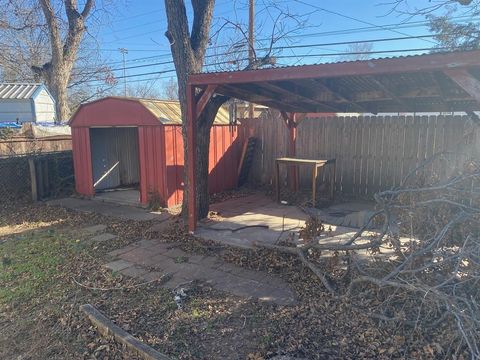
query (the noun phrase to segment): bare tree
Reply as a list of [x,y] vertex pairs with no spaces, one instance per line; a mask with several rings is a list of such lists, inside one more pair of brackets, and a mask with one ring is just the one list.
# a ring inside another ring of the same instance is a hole
[[64,0],[63,3],[67,21],[67,28],[64,36],[59,18],[60,8],[56,8],[51,0],[39,0],[42,11],[45,19],[50,41],[50,45],[51,55],[50,59],[41,66],[33,66],[32,69],[38,76],[46,81],[48,87],[56,100],[57,116],[59,120],[64,120],[68,118],[70,114],[68,102],[68,93],[67,89],[82,39],[86,30],[86,20],[90,14],[95,3],[95,0],[86,0],[83,9],[79,9],[76,0]]
[[[204,65],[207,47],[218,39],[219,35],[227,29],[233,30],[236,35],[231,37],[236,39],[234,45],[230,46],[231,52],[236,54],[248,51],[246,25],[239,22],[224,19],[218,30],[210,37],[210,31],[215,0],[191,0],[193,12],[192,28],[190,30],[184,0],[165,0],[165,4],[168,23],[168,30],[165,35],[169,40],[177,75],[178,95],[182,110],[185,160],[188,152],[186,137],[187,124],[186,119],[186,85],[189,74],[201,72]],[[304,26],[305,20],[288,12],[282,10],[272,2],[272,6],[277,9],[277,13],[270,18],[273,25],[264,47],[260,49],[254,49],[254,59],[249,63],[235,55],[229,56],[224,54],[215,58],[236,69],[248,69],[257,68],[269,65],[275,65],[276,61],[274,54],[276,44],[281,40],[288,42],[288,35],[296,32]],[[196,207],[200,218],[206,217],[208,213],[208,156],[210,137],[210,130],[218,110],[229,98],[216,94],[208,102],[196,123],[197,142],[196,157],[198,162],[196,170]],[[187,209],[188,193],[190,187],[187,180],[183,204],[183,213]],[[293,28],[285,25],[288,20],[292,20]],[[185,163],[185,174],[187,173],[189,164]]]
[[356,43],[348,45],[344,52],[349,53],[349,55],[345,55],[341,57],[341,60],[346,61],[367,60],[371,58],[371,53],[373,50],[373,43],[369,42],[359,42],[361,43]]
[[[157,99],[161,98],[161,93],[160,89],[156,87],[154,81],[153,83],[147,82],[141,82],[143,83],[131,84],[127,85],[127,90],[128,96],[142,98]],[[117,88],[117,95],[123,96],[124,94],[123,90],[118,91]]]
[[[0,0],[0,7],[6,10],[0,14],[0,76],[3,81],[20,81],[25,82],[41,81],[45,82],[54,96],[58,93],[54,91],[46,76],[55,72],[53,64],[53,55],[59,52],[52,52],[50,31],[41,4],[40,0]],[[102,15],[103,22],[107,17],[106,6],[104,1],[102,8],[95,12],[90,10],[88,33],[84,24],[85,33],[81,38],[80,46],[71,43],[67,46],[69,28],[68,17],[62,14],[63,9],[62,2],[54,1],[52,6],[56,7],[55,14],[55,19],[61,39],[61,62],[73,57],[75,58],[71,70],[64,80],[68,82],[68,86],[61,94],[67,93],[68,99],[67,109],[75,109],[81,102],[89,100],[102,94],[111,89],[116,81],[108,66],[105,66],[99,51],[92,31],[98,26],[98,14]],[[61,121],[66,117],[58,112],[58,117]],[[93,80],[98,85],[92,86],[87,85]],[[62,105],[60,101],[56,99],[58,105]],[[71,51],[77,48],[74,55]]]
[[397,187],[376,194],[377,209],[364,226],[348,239],[329,238],[314,209],[306,208],[306,212],[313,215],[299,234],[306,243],[301,246],[295,243],[276,245],[257,245],[268,249],[296,255],[301,262],[313,272],[334,296],[347,297],[366,313],[385,324],[395,324],[409,328],[413,336],[431,336],[433,329],[449,340],[450,344],[437,350],[442,358],[467,358],[478,359],[480,355],[480,261],[480,244],[479,240],[480,218],[480,167],[477,161],[478,156],[473,148],[465,147],[465,153],[438,153],[422,162],[408,173]]
[[162,84],[163,88],[161,97],[167,100],[178,100],[178,85],[174,78],[170,78],[170,79]]
[[384,2],[380,4],[389,7],[389,13],[397,12],[398,13],[411,16],[420,15],[428,15],[440,10],[453,7],[459,5],[467,7],[478,8],[479,4],[479,0],[449,0],[429,1],[429,4],[424,6],[418,7],[416,2],[413,8],[407,0],[393,0],[391,1]]
[[[392,2],[387,2],[382,4],[389,8],[388,13],[397,12],[405,17],[424,16],[429,20],[429,26],[431,31],[436,34],[435,39],[437,43],[436,47],[441,51],[450,50],[470,50],[480,48],[480,29],[479,22],[474,19],[480,15],[480,0],[451,0],[433,1],[426,5],[418,7],[416,2],[415,6],[411,6],[407,0],[396,0]],[[455,15],[464,15],[467,21],[455,21]]]
[[[204,63],[206,49],[208,45],[210,28],[215,0],[192,0],[193,16],[192,27],[190,32],[184,0],[165,0],[165,4],[168,23],[168,29],[165,35],[169,39],[176,71],[178,86],[178,95],[182,112],[183,123],[182,130],[184,141],[184,147],[185,159],[187,159],[188,148],[186,135],[187,125],[186,113],[187,113],[186,96],[187,81],[189,74],[201,72]],[[204,110],[196,122],[197,142],[196,157],[198,161],[196,175],[197,196],[196,204],[200,218],[207,216],[208,212],[208,156],[210,137],[210,130],[217,112],[220,107],[228,98],[224,96],[213,96],[208,102]],[[190,185],[186,176],[186,184],[183,205],[184,214],[188,206],[187,202]],[[189,164],[185,161],[185,174],[187,174]]]

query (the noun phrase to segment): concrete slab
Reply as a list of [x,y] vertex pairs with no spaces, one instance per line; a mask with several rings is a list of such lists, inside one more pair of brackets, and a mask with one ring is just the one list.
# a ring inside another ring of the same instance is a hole
[[120,269],[120,273],[123,275],[136,278],[141,278],[141,276],[149,272],[147,269],[140,266],[135,265],[121,270]]
[[129,246],[114,250],[108,253],[108,255],[113,257],[117,257],[122,254],[130,251],[137,248],[138,246],[131,244],[133,245],[129,245]]
[[257,298],[262,301],[268,301],[283,305],[290,305],[296,303],[294,293],[282,279],[263,272],[246,269],[232,264],[226,263],[214,256],[193,255],[176,248],[169,249],[169,244],[162,244],[157,248],[164,252],[152,256],[151,252],[155,247],[143,240],[135,245],[130,245],[127,252],[118,252],[121,260],[107,264],[107,267],[114,269],[125,275],[133,277],[143,281],[150,281],[168,275],[169,279],[162,286],[172,289],[182,284],[197,280],[206,282],[216,289],[228,292],[238,296]]
[[147,282],[150,281],[160,280],[164,278],[165,276],[166,275],[161,272],[154,271],[150,271],[140,275],[140,277],[141,279]]
[[85,199],[69,198],[62,198],[64,199],[59,199],[48,201],[47,204],[51,205],[64,207],[70,209],[82,212],[91,213],[97,213],[116,218],[129,220],[144,221],[154,220],[159,217],[160,213],[150,212],[147,210],[135,207],[89,200]]
[[308,208],[304,211],[297,207],[279,204],[261,194],[254,194],[241,198],[231,199],[212,205],[211,209],[218,212],[218,216],[214,220],[201,223],[195,234],[200,237],[229,245],[245,248],[254,248],[255,243],[273,245],[291,237],[292,232],[296,234],[303,226],[310,215],[319,217],[325,224],[327,229],[333,230],[324,236],[332,237],[346,233],[350,233],[356,231],[351,227],[362,227],[374,210],[373,202],[364,201],[335,204],[328,208],[322,209]]
[[99,224],[91,226],[81,229],[81,231],[89,235],[94,235],[98,233],[104,232],[107,228],[107,226],[103,224]]
[[95,236],[91,238],[92,241],[97,242],[103,242],[115,239],[117,238],[117,236],[113,234],[108,233],[104,233]]
[[140,202],[140,191],[136,189],[115,189],[117,190],[106,191],[97,193],[91,200],[99,201],[121,205],[133,206],[140,207],[144,207]]
[[111,270],[115,272],[117,272],[126,268],[130,267],[134,265],[134,263],[122,259],[111,262],[108,263],[104,266]]

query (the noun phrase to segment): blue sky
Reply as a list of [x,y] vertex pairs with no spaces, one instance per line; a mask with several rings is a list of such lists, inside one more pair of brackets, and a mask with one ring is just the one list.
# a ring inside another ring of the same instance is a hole
[[[391,1],[385,0],[343,0],[276,0],[275,3],[281,8],[297,15],[308,23],[289,37],[278,42],[275,46],[306,46],[292,49],[276,50],[279,65],[304,64],[344,60],[343,56],[332,55],[347,51],[348,44],[324,45],[339,42],[357,41],[427,35],[429,32],[423,16],[411,17],[389,12],[391,5],[381,5]],[[142,67],[127,69],[128,80],[131,84],[153,79],[159,84],[174,75],[169,46],[164,35],[167,25],[163,0],[128,1],[110,12],[109,19],[99,29],[96,38],[102,57],[112,69],[120,69],[122,58],[118,48],[129,49],[126,57],[127,67],[138,66]],[[225,19],[235,22],[246,23],[248,18],[248,0],[216,0],[212,32],[225,23]],[[435,44],[432,38],[422,38],[397,41],[373,42],[373,51],[432,48]],[[265,0],[256,0],[256,12],[257,38],[269,38],[276,13],[270,6],[266,12]],[[231,44],[230,32],[223,30],[208,52],[207,63],[222,62],[225,46]],[[404,51],[396,53],[373,53],[372,57],[407,55],[417,53]],[[431,4],[428,0],[415,0],[415,6],[422,7]],[[206,66],[208,71],[219,70],[219,65]],[[288,27],[293,27],[293,22],[282,21]],[[115,76],[121,76],[121,70],[114,70]],[[261,48],[267,44],[259,42],[256,47]],[[325,54],[329,56],[312,56]],[[312,46],[323,43],[323,46]],[[188,8],[188,16],[192,14]]]

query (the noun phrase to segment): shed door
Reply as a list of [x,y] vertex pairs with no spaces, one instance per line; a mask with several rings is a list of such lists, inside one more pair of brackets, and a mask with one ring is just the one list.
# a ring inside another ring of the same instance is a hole
[[91,128],[90,132],[92,163],[93,180],[95,190],[111,189],[121,187],[129,187],[138,185],[139,179],[138,136],[138,132],[137,128]]

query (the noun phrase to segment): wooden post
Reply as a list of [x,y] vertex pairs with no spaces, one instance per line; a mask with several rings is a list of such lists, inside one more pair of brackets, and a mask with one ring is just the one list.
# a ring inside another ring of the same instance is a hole
[[317,193],[316,189],[318,173],[318,166],[319,165],[315,164],[312,171],[312,206],[315,207],[316,205],[316,201]]
[[[289,131],[287,153],[287,157],[295,158],[296,154],[296,142],[297,132],[296,113],[292,113],[280,112],[283,118]],[[298,191],[298,173],[296,165],[289,165],[287,169],[288,173],[287,174],[289,186],[292,191]]]
[[276,159],[275,163],[276,167],[275,174],[276,195],[276,201],[279,202],[280,202],[280,174],[279,167],[279,163]]
[[194,232],[196,228],[197,222],[196,186],[196,181],[195,177],[196,169],[196,123],[197,117],[196,110],[195,87],[191,85],[187,85],[186,93],[187,107],[187,150],[188,172],[187,176],[188,178],[188,228],[190,233]]
[[36,176],[35,163],[33,158],[29,158],[28,160],[30,175],[31,182],[31,186],[32,200],[34,201],[38,201],[37,186],[37,180]]
[[[289,128],[289,157],[296,158],[296,144],[297,130],[295,122],[295,114],[291,115],[292,120],[290,121]],[[298,191],[298,168],[295,164],[289,167],[289,172],[290,186],[292,191]]]
[[336,159],[333,159],[333,165],[332,163],[333,168],[331,174],[331,184],[330,193],[331,201],[334,202],[335,196],[335,186],[336,168]]

